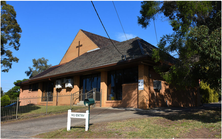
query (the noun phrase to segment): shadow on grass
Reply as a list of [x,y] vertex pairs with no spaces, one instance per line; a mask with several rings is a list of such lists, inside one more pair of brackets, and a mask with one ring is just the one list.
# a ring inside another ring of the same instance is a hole
[[34,110],[36,110],[42,108],[38,106],[33,104],[29,104],[24,106],[19,106],[18,113],[28,113]]
[[[1,121],[11,120],[12,119],[16,119],[16,106],[11,106],[13,107],[2,107],[1,110]],[[29,104],[24,106],[19,106],[18,109],[18,118],[20,117],[19,114],[29,113],[30,112],[34,110],[40,109],[40,107],[33,104]]]
[[71,126],[70,129],[82,128],[85,129],[85,127],[83,126]]
[[136,114],[143,115],[152,116],[156,116],[165,118],[172,121],[183,120],[181,119],[190,120],[194,120],[199,121],[205,123],[213,123],[220,122],[221,120],[221,108],[219,107],[211,107],[205,108],[207,107],[191,108],[174,108],[168,107],[166,108],[157,108],[149,110],[143,111],[137,111]]
[[[70,129],[74,128],[72,129],[81,128],[85,129],[85,126],[71,126]],[[90,127],[91,126],[94,124],[89,124],[89,129]]]

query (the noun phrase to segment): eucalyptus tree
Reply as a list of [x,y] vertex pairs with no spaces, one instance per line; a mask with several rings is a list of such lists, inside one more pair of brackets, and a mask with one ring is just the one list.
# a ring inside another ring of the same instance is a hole
[[[173,29],[173,33],[164,35],[161,39],[158,45],[159,50],[153,50],[153,59],[157,62],[162,61],[161,65],[155,67],[155,70],[168,82],[176,86],[185,87],[189,87],[196,86],[198,79],[200,79],[209,84],[212,89],[221,90],[221,1],[166,1],[162,2],[154,1],[146,1],[142,3],[140,12],[141,16],[138,18],[138,22],[144,29],[149,25],[151,21],[157,19],[157,14],[163,14],[169,21]],[[170,57],[169,54],[175,54],[176,62],[167,70],[163,68],[167,64],[166,60]]]
[[13,56],[11,49],[19,50],[20,44],[21,33],[22,31],[16,19],[16,13],[13,7],[5,2],[6,1],[1,1],[1,64],[2,72],[8,72],[12,65],[12,62],[18,62],[19,60],[17,57]]

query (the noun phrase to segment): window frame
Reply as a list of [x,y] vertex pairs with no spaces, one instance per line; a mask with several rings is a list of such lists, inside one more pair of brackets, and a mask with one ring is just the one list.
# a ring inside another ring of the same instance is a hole
[[[134,67],[133,67],[122,69],[109,71],[107,74],[107,101],[118,100],[122,100],[122,86],[123,84],[138,83],[138,66]],[[128,75],[129,73],[130,72],[132,73],[131,76]],[[118,76],[118,74],[123,74],[120,76]],[[118,82],[122,82],[120,83],[118,85]],[[113,84],[113,80],[115,81]],[[133,78],[128,78],[131,77]],[[114,83],[114,87],[113,85]],[[127,73],[128,71],[128,74]],[[114,77],[111,77],[112,76]],[[121,78],[118,78],[119,77]],[[118,92],[120,93],[117,93]]]

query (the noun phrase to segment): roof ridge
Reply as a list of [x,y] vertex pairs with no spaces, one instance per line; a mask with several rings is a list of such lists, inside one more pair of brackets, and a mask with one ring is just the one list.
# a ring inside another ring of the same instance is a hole
[[134,39],[142,39],[138,37],[135,37],[121,42],[122,44],[122,42],[126,42]]
[[[95,35],[102,38],[109,39],[109,38],[103,36],[93,33],[86,31],[82,29],[79,30],[83,31],[85,34],[85,32],[91,34],[91,35]],[[120,42],[113,39],[110,39],[117,42]],[[89,37],[86,33],[85,35],[87,35]]]
[[[142,38],[136,37],[135,37],[121,42],[120,42],[117,44],[115,45],[120,45],[129,41],[140,39]],[[109,44],[111,45],[107,45],[106,47],[113,45],[114,44]]]

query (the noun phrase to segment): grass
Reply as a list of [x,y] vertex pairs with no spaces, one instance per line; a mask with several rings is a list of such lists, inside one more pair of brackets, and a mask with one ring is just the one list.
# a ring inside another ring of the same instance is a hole
[[[18,115],[18,119],[27,119],[35,117],[44,116],[46,115],[46,106],[36,105],[27,105],[25,106],[20,106],[19,108]],[[14,107],[12,108],[10,107],[5,109],[1,109],[1,113],[2,113],[1,117],[1,121],[4,122],[8,120],[12,120],[16,118],[15,116],[16,116],[15,108]],[[69,107],[71,106],[48,106],[47,109],[47,114],[52,114],[67,113],[67,110],[71,108]],[[72,106],[71,109],[74,111],[82,110],[86,110],[87,108],[84,106]],[[14,110],[10,113],[8,113],[9,110],[13,109],[11,110]],[[6,116],[3,115],[5,114]]]
[[[21,115],[36,114],[46,113],[46,106],[34,105],[32,107],[31,105],[31,109],[29,106],[29,110],[30,109],[32,110],[24,113],[22,112],[21,111]],[[66,113],[69,108],[70,110],[70,106],[48,106],[47,109],[47,113],[56,113],[63,112],[65,111]],[[82,108],[86,108],[81,106],[80,106],[79,106],[72,107],[72,110],[76,110]]]
[[67,132],[66,129],[61,129],[46,133],[41,134],[34,137],[43,138],[112,138],[170,138],[174,138],[178,137],[189,138],[201,138],[205,137],[214,138],[221,138],[221,113],[220,108],[216,110],[206,110],[198,112],[189,113],[160,117],[151,117],[139,119],[133,119],[121,121],[104,123],[100,123],[91,125],[89,131],[85,133],[84,126],[80,127],[75,127],[71,128],[71,130]]

